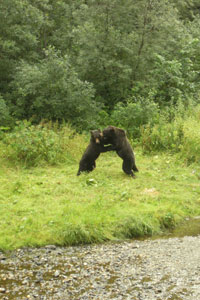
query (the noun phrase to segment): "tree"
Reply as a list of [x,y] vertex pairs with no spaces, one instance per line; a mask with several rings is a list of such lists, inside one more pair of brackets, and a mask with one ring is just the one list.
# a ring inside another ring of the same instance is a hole
[[[155,92],[155,101],[161,103],[180,96],[178,91],[192,97],[197,94],[198,82],[198,75],[200,64],[198,38],[199,40],[199,4],[197,0],[178,1],[170,0],[100,0],[42,0],[1,0],[0,5],[0,52],[0,91],[7,107],[19,117],[29,117],[36,111],[40,112],[35,104],[41,102],[40,107],[46,107],[44,99],[49,94],[43,87],[47,88],[49,79],[51,88],[48,106],[50,102],[51,109],[41,111],[40,117],[45,116],[49,118],[61,118],[62,112],[58,113],[58,109],[69,107],[69,101],[62,105],[64,100],[55,101],[57,108],[53,107],[53,75],[50,76],[49,67],[52,62],[52,56],[46,55],[44,50],[54,49],[58,57],[54,58],[55,70],[58,70],[56,60],[68,62],[66,69],[69,76],[68,80],[63,66],[62,76],[57,78],[57,86],[65,83],[62,89],[66,91],[66,81],[75,82],[76,89],[69,88],[71,96],[63,99],[73,98],[71,93],[75,93],[74,99],[76,98],[78,89],[78,82],[94,95],[94,100],[85,103],[90,103],[89,108],[93,107],[93,101],[95,101],[97,107],[101,106],[109,112],[113,110],[117,103],[126,103],[130,96],[133,102],[138,96],[145,97]],[[37,76],[44,85],[42,88],[39,82]],[[177,84],[174,90],[174,79]],[[66,119],[70,119],[66,112]],[[62,95],[61,88],[58,94]],[[179,72],[177,77],[174,72]],[[73,116],[78,116],[77,111]],[[132,98],[132,90],[135,94]],[[26,95],[21,94],[22,90]],[[84,101],[81,100],[81,107]],[[34,80],[30,80],[32,75]],[[162,84],[160,78],[161,74]]]
[[15,78],[11,85],[13,90],[12,96],[13,110],[17,118],[24,119],[28,119],[32,117],[37,122],[43,119],[64,120],[73,124],[76,124],[77,128],[86,128],[93,127],[95,123],[95,117],[98,111],[98,107],[94,103],[93,98],[94,94],[94,90],[91,83],[81,81],[71,64],[67,54],[63,58],[60,53],[52,48],[47,49],[49,50],[45,50],[45,58],[40,62],[36,64],[29,64],[26,62],[22,62],[18,68]]
[[125,1],[110,0],[96,1],[91,0],[86,2],[87,4],[80,6],[73,15],[78,25],[73,30],[73,44],[77,51],[73,61],[82,79],[93,83],[96,90],[96,98],[112,110],[115,104],[126,99],[130,93],[131,89],[139,82],[144,82],[148,80],[148,76],[152,76],[151,70],[154,66],[155,58],[154,53],[174,55],[173,50],[181,46],[182,30],[183,25],[177,16],[177,12],[168,0],[141,0],[133,1],[129,0]]
[[16,66],[22,58],[28,61],[38,58],[37,52],[39,43],[39,36],[40,30],[44,21],[43,16],[40,10],[33,6],[29,0],[2,0],[0,3],[0,49],[1,53],[0,58],[0,92],[5,93],[8,88],[8,83],[12,80],[14,71]]

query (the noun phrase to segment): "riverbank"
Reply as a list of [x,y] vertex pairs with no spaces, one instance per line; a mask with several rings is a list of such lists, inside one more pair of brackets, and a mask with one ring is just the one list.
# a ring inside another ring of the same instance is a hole
[[192,237],[175,238],[126,242],[120,243],[71,247],[62,248],[54,246],[48,246],[38,249],[19,249],[9,254],[0,253],[0,299],[5,300],[25,300],[29,299],[46,300],[68,300],[97,300],[101,299],[132,300],[195,300],[200,298],[200,236]]

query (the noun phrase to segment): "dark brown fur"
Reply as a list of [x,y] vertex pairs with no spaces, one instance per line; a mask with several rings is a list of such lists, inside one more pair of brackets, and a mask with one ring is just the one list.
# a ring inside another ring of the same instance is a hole
[[79,169],[77,173],[77,175],[80,175],[82,171],[83,172],[91,172],[96,166],[95,160],[99,157],[100,153],[109,151],[113,150],[113,146],[111,146],[105,147],[103,143],[103,136],[102,132],[98,129],[99,130],[95,130],[91,131],[91,136],[90,143],[86,149],[80,161],[79,165]]
[[103,136],[104,144],[112,144],[115,149],[117,153],[123,160],[122,168],[125,173],[132,176],[133,177],[135,177],[133,171],[138,172],[138,168],[136,167],[134,154],[131,146],[126,136],[126,132],[123,129],[112,126],[109,126],[103,130]]

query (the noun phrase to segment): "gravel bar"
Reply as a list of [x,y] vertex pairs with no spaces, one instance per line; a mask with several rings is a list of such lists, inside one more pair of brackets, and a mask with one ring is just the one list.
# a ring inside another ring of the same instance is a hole
[[8,254],[0,252],[0,299],[5,300],[15,299],[16,300],[41,299],[48,300],[67,299],[74,300],[89,299],[102,300],[111,299],[152,300],[196,300],[200,299],[200,236],[187,236],[182,238],[174,238],[139,241],[137,240],[128,242],[81,246],[75,247],[58,247],[51,245],[41,248],[37,248],[19,249]]

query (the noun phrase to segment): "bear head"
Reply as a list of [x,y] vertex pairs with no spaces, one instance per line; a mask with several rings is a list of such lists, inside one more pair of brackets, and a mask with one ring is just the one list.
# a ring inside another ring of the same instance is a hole
[[109,125],[111,126],[109,126],[103,130],[103,142],[106,144],[112,144],[117,138],[124,137],[126,136],[126,132],[122,129],[114,126]]
[[103,136],[103,135],[100,129],[96,129],[98,130],[94,130],[90,131],[91,135],[91,141],[97,144],[100,144],[102,142]]

